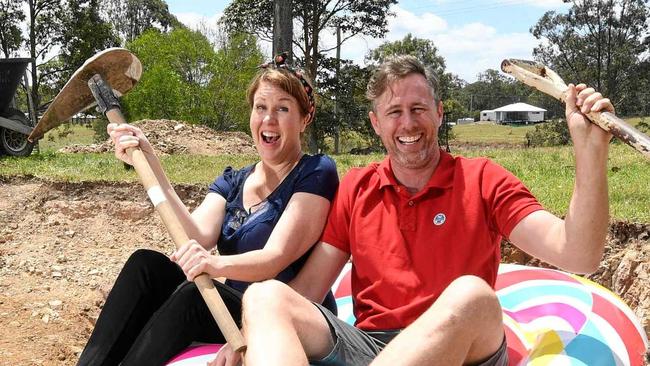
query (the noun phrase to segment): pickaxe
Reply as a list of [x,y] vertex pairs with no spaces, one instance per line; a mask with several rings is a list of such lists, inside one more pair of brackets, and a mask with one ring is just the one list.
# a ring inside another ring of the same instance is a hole
[[[28,138],[31,142],[39,139],[46,132],[67,120],[77,113],[96,105],[98,110],[106,116],[110,122],[120,124],[125,123],[117,97],[127,93],[138,81],[142,73],[142,67],[138,58],[129,51],[122,48],[112,48],[103,51],[90,58],[77,70],[52,102],[43,116]],[[189,238],[167,200],[153,171],[141,150],[137,148],[129,148],[126,153],[131,157],[134,167],[156,210],[160,215],[177,248],[188,242]],[[197,276],[194,281],[225,338],[234,350],[243,352],[245,348],[244,339],[208,274]]]
[[[547,67],[539,63],[532,61],[512,59],[507,59],[502,61],[501,67],[502,71],[511,75],[520,81],[541,91],[563,102],[566,102],[567,91],[568,87],[559,75]],[[646,158],[650,159],[650,138],[610,112],[591,112],[586,115],[591,121],[606,131],[608,131],[621,140],[643,154]]]

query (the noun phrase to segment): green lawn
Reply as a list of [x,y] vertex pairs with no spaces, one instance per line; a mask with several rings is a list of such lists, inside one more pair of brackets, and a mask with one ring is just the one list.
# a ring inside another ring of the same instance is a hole
[[472,123],[474,124],[457,125],[452,128],[454,138],[451,142],[469,143],[496,144],[524,145],[526,142],[525,134],[534,129],[534,125],[502,125],[483,123]]
[[[0,176],[33,176],[47,180],[64,181],[138,181],[134,170],[128,170],[111,154],[64,154],[55,152],[60,148],[70,144],[88,144],[93,142],[93,131],[85,126],[72,125],[70,135],[59,137],[58,129],[47,133],[54,138],[41,140],[41,153],[25,158],[0,157]],[[566,212],[573,186],[574,164],[571,147],[535,148],[526,149],[514,146],[510,148],[506,147],[472,148],[454,149],[451,153],[471,157],[486,156],[501,164],[521,179],[550,211],[562,216]],[[650,162],[637,152],[624,144],[612,144],[608,168],[611,215],[616,220],[623,219],[638,222],[650,222]],[[208,185],[227,166],[239,168],[257,161],[256,155],[224,155],[220,156],[172,155],[162,157],[162,162],[171,180],[176,183]],[[510,126],[479,124],[454,126],[457,141],[523,145],[525,133],[534,126]],[[334,156],[340,176],[344,175],[350,168],[364,166],[373,161],[382,160],[382,155],[343,155]],[[630,123],[638,123],[639,119],[632,119]]]

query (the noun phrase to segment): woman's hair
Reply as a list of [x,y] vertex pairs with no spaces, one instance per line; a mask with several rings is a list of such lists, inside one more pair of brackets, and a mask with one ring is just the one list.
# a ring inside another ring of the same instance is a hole
[[260,65],[260,70],[255,76],[248,88],[247,93],[247,100],[251,109],[253,105],[255,93],[262,82],[267,82],[276,87],[280,88],[296,99],[303,115],[310,115],[310,122],[313,118],[315,113],[315,105],[313,91],[311,84],[304,74],[289,67],[285,64],[286,54],[276,56],[273,61],[266,64]]
[[381,64],[373,74],[367,86],[366,96],[372,103],[373,111],[377,105],[375,105],[376,99],[380,97],[393,82],[402,79],[411,74],[419,74],[425,77],[431,89],[431,93],[436,103],[440,103],[439,88],[439,84],[437,79],[433,72],[423,64],[415,57],[410,55],[392,56]]

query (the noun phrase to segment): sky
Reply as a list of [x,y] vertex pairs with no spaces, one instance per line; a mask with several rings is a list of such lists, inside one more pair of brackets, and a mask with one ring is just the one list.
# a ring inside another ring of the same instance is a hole
[[[350,59],[360,65],[365,65],[364,58],[369,51],[385,42],[399,40],[409,33],[416,37],[431,40],[445,59],[448,72],[452,72],[468,82],[476,81],[478,74],[489,68],[497,69],[504,58],[532,59],[532,49],[540,43],[529,30],[546,11],[567,12],[568,6],[559,0],[402,0],[391,7],[391,12],[396,15],[388,19],[388,31],[383,39],[358,36],[347,41],[342,45],[341,54],[342,58]],[[231,2],[222,0],[167,0],[171,12],[182,22],[191,27],[195,27],[198,23],[213,24],[221,17],[224,8]],[[335,34],[331,34],[321,34],[323,41],[321,48],[334,46]],[[270,45],[262,45],[264,51],[270,54]]]

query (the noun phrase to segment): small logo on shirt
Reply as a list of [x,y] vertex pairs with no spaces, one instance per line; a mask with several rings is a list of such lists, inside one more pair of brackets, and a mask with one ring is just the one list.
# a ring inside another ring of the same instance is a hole
[[442,225],[446,221],[446,217],[445,214],[441,213],[437,213],[433,219],[433,221],[434,225],[438,226]]

